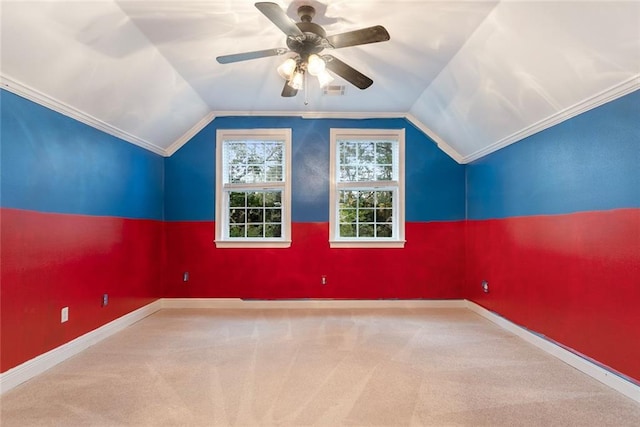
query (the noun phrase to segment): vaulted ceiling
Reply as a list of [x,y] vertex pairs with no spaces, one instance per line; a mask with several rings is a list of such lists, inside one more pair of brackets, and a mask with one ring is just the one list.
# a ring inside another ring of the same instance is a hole
[[346,86],[343,96],[325,95],[314,81],[293,99],[279,96],[284,82],[275,70],[287,55],[222,65],[214,60],[219,55],[284,47],[286,36],[248,0],[157,1],[153,0],[117,1],[86,0],[82,1],[1,1],[2,29],[1,73],[2,87],[162,155],[170,155],[213,119],[224,115],[283,115],[356,118],[406,117],[459,163],[469,162],[568,118],[640,88],[640,1],[529,1],[310,0],[275,1],[296,22],[298,5],[308,4],[317,8],[313,22],[322,25],[329,35],[382,24],[390,32],[390,41],[331,50],[331,54],[373,79],[374,85],[362,91],[337,76],[333,84]]

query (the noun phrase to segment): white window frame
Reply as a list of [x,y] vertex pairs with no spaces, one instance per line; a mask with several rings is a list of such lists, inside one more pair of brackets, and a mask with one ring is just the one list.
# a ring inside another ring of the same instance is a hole
[[[216,199],[215,222],[215,243],[217,248],[288,248],[291,244],[291,129],[285,128],[277,129],[218,129],[216,133]],[[251,183],[241,184],[224,184],[224,171],[223,142],[231,140],[239,141],[248,140],[261,140],[282,140],[284,144],[284,159],[285,165],[283,173],[284,182]],[[229,221],[228,194],[233,190],[244,191],[282,189],[282,234],[280,238],[231,238],[226,235]]]
[[[405,129],[359,129],[331,128],[330,133],[330,211],[329,242],[331,248],[403,248],[405,243],[405,186],[404,182],[405,170]],[[391,189],[395,191],[393,222],[394,226],[394,238],[347,238],[339,237],[338,226],[339,228],[338,190],[349,188],[356,190],[370,190]],[[338,175],[338,152],[337,141],[342,139],[359,140],[397,140],[397,181],[352,182],[354,183],[339,182]]]

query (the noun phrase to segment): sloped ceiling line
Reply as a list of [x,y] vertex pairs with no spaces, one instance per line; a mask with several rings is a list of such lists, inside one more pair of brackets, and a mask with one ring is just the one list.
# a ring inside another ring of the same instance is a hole
[[38,104],[111,135],[160,155],[166,156],[166,151],[152,143],[122,130],[56,99],[32,88],[8,76],[0,74],[0,85],[4,89]]
[[639,74],[623,82],[569,107],[562,110],[557,113],[529,126],[475,152],[463,158],[461,163],[468,163],[478,159],[541,131],[556,125],[564,121],[609,102],[640,89],[640,74]]

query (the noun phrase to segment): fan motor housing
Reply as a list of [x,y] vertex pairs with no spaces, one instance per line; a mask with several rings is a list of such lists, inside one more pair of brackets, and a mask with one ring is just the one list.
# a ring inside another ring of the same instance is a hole
[[323,43],[322,43],[326,36],[325,30],[320,26],[311,22],[300,22],[295,25],[304,33],[304,37],[288,37],[286,42],[289,49],[299,54],[304,56],[318,53],[324,49]]

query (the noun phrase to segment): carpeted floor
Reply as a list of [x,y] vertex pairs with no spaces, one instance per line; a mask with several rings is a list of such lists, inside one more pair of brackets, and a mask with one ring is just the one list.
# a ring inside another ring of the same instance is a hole
[[640,426],[640,405],[465,309],[254,309],[250,310],[164,309],[1,396],[1,426],[111,426],[324,425],[393,426],[414,425],[445,426]]

